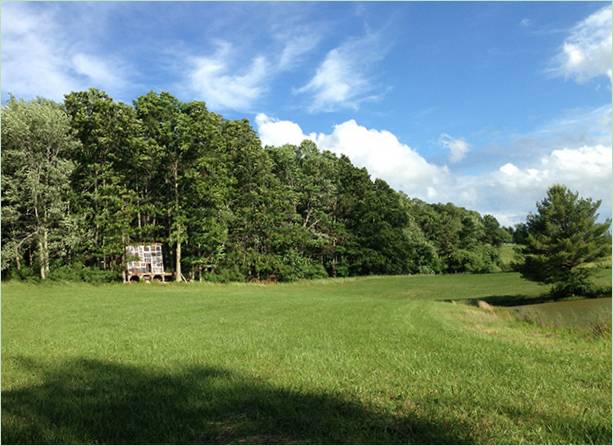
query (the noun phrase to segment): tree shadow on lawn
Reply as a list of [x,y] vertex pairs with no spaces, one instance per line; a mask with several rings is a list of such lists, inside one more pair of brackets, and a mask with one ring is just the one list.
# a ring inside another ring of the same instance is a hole
[[499,295],[487,296],[476,298],[467,299],[462,301],[470,305],[478,305],[478,301],[484,301],[489,304],[495,306],[508,307],[546,303],[565,302],[569,301],[603,297],[611,297],[610,290],[590,296],[555,297],[548,293],[539,295]]
[[224,369],[211,367],[193,367],[171,373],[152,372],[135,367],[89,359],[74,359],[51,368],[21,357],[19,365],[35,376],[36,385],[2,392],[2,444],[50,443],[63,444],[174,444],[239,443],[250,444],[311,443],[450,444],[473,443],[466,425],[442,421],[437,423],[411,416],[385,414],[361,404],[332,395],[301,392],[276,388],[255,378]]
[[553,298],[545,294],[536,296],[534,295],[523,295],[520,294],[516,295],[499,295],[485,296],[476,298],[456,299],[445,299],[440,301],[450,303],[452,302],[461,303],[469,305],[477,306],[479,301],[483,301],[494,306],[515,306],[544,303],[549,302],[554,302]]
[[525,295],[500,295],[486,296],[476,299],[470,299],[466,302],[473,305],[478,305],[478,300],[484,301],[493,306],[515,306],[546,303],[555,301],[556,300],[547,294],[535,296]]

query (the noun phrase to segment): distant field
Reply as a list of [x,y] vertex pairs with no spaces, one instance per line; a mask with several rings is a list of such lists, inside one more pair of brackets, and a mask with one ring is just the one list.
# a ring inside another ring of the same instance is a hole
[[[442,302],[469,299],[534,299],[547,290],[512,273],[481,275],[376,277],[316,281],[274,285],[146,284],[96,286],[76,284],[2,284],[2,443],[325,443],[559,443],[611,443],[611,335],[595,336],[588,332],[546,328],[471,306]],[[610,286],[611,269],[598,272],[598,283]]]
[[516,261],[516,245],[508,243],[505,243],[500,246],[500,256],[501,262],[504,268],[510,268],[513,262]]

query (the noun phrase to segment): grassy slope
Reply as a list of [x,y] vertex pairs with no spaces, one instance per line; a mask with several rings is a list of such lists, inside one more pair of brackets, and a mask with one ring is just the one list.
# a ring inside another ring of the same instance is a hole
[[[283,285],[117,285],[96,287],[76,284],[39,286],[10,283],[2,285],[2,442],[117,443],[291,443],[611,443],[611,344],[608,338],[593,339],[564,332],[554,332],[464,305],[454,305],[437,300],[512,295],[538,295],[544,289],[510,274],[398,277],[317,281]],[[610,282],[610,270],[599,278]]]
[[597,298],[544,303],[535,305],[524,305],[510,308],[510,310],[515,312],[518,318],[527,320],[545,326],[579,328],[591,328],[596,331],[604,329],[610,331],[611,323],[611,298]]

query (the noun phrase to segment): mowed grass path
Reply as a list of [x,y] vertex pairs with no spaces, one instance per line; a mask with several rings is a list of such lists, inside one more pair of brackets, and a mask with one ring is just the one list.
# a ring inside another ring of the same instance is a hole
[[[543,328],[466,305],[454,305],[440,300],[515,295],[536,296],[545,290],[510,273],[483,275],[376,277],[269,285],[242,284],[220,285],[32,285],[8,283],[2,285],[2,443],[385,443],[611,443],[611,338]],[[610,270],[600,275],[600,281],[610,282]]]

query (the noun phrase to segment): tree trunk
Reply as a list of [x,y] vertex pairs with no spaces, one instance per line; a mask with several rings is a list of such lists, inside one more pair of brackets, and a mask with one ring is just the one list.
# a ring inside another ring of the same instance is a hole
[[46,228],[44,230],[44,241],[45,261],[45,265],[44,263],[45,269],[45,277],[48,278],[50,269],[49,266],[49,258],[48,237],[48,232]]
[[[181,246],[182,228],[178,227],[176,228],[177,234],[176,257],[176,275],[175,279],[177,283],[182,281],[181,266]],[[175,202],[175,211],[177,215],[179,211],[179,199],[178,176],[178,161],[175,161],[173,165],[174,186]],[[175,214],[175,219],[177,216]]]
[[48,253],[47,232],[45,228],[41,228],[40,233],[38,238],[39,258],[40,276],[42,280],[47,279],[48,275],[49,268],[48,261]]
[[337,237],[333,238],[333,249],[334,253],[333,255],[331,267],[332,277],[336,277],[337,273],[336,269],[337,261],[336,242],[336,238]]
[[[123,283],[127,282],[127,258],[126,254],[127,242],[127,238],[125,234],[122,234],[122,245],[121,264]],[[140,219],[140,211],[139,213],[139,221]]]
[[40,277],[43,281],[44,280],[46,279],[45,272],[43,256],[44,256],[44,250],[43,243],[41,238],[40,237],[38,241],[39,251],[39,267],[40,273],[39,271]]
[[176,263],[175,267],[176,269],[175,278],[176,282],[181,282],[182,278],[181,267],[181,241],[177,241],[176,250]]

